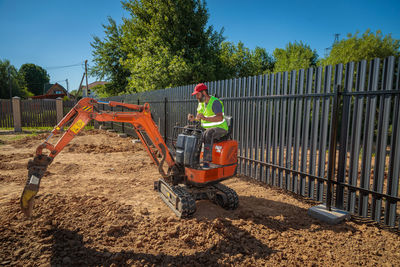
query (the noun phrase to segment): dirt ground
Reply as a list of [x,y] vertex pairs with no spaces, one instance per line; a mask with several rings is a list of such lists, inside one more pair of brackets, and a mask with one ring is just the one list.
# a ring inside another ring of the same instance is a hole
[[270,188],[248,179],[237,177],[223,182],[238,192],[240,203],[236,211],[227,211],[207,201],[197,202],[197,211],[192,219],[178,219],[153,190],[153,184],[160,176],[141,144],[133,144],[129,138],[120,138],[114,133],[92,130],[81,133],[60,153],[49,167],[47,174],[42,180],[40,191],[36,200],[32,219],[25,219],[19,208],[19,197],[26,181],[28,160],[32,157],[37,146],[46,138],[46,134],[12,141],[7,140],[0,142],[0,265],[40,266],[238,266],[400,266],[400,234],[380,228],[373,224],[354,219],[335,226],[328,225],[308,217],[307,211],[314,203],[278,189]]

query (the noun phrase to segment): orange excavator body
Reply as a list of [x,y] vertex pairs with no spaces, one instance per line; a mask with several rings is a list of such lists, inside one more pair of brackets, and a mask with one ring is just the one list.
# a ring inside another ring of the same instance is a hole
[[[236,174],[237,160],[237,141],[231,140],[215,143],[213,147],[213,168],[204,168],[199,164],[193,166],[177,163],[172,155],[151,116],[149,104],[139,105],[115,102],[104,102],[89,98],[83,98],[71,110],[54,128],[47,139],[37,147],[34,159],[28,162],[28,179],[20,200],[22,210],[27,216],[31,216],[34,198],[39,189],[41,179],[56,155],[92,120],[104,122],[108,121],[130,123],[146,149],[150,157],[156,165],[162,177],[159,181],[155,182],[155,187],[166,204],[180,217],[187,217],[194,213],[195,209],[194,201],[205,197],[229,209],[237,208],[238,200],[236,193],[222,184],[218,185],[219,181],[231,177]],[[132,111],[120,112],[100,111],[96,108],[98,104],[106,104],[112,107],[121,106],[129,109]],[[51,137],[58,133],[64,131],[63,127],[69,127],[55,145],[48,142]],[[202,188],[194,193],[189,189],[194,185]],[[48,150],[49,154],[44,154],[43,150]],[[161,160],[157,157],[158,153],[162,156]],[[164,167],[165,162],[167,166],[167,172]],[[177,186],[181,183],[185,186]],[[145,132],[148,138],[144,137]]]
[[[195,184],[203,184],[217,182],[235,175],[237,167],[237,155],[238,145],[237,141],[233,140],[228,140],[213,144],[212,155],[212,159],[211,166],[219,166],[215,168],[192,168],[186,167],[185,171],[188,181]],[[202,154],[201,152],[200,158],[202,158]]]

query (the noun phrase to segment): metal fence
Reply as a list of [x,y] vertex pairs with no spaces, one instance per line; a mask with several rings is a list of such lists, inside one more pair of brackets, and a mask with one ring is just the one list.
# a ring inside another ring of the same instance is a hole
[[[217,95],[225,104],[225,114],[233,117],[233,136],[239,143],[239,173],[267,183],[316,200],[393,227],[399,227],[399,198],[400,152],[399,79],[400,63],[398,58],[390,57],[384,60],[376,59],[369,62],[365,61],[287,72],[211,82],[207,83],[210,94]],[[150,103],[154,119],[168,143],[173,140],[173,125],[185,126],[187,113],[195,113],[197,102],[191,95],[194,85],[180,87],[109,98],[108,100],[137,104]],[[132,134],[133,130],[130,125],[108,123],[109,127]]]

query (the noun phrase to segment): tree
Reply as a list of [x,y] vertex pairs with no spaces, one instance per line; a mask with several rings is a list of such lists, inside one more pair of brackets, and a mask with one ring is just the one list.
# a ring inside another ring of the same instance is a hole
[[276,48],[273,53],[276,60],[274,68],[274,72],[290,71],[292,70],[305,69],[316,65],[318,57],[316,50],[312,50],[309,45],[304,44],[300,41],[301,42],[296,42],[292,43],[290,42],[286,45],[285,49]]
[[109,84],[99,84],[95,86],[91,88],[91,89],[97,97],[104,98],[110,97],[111,96],[107,90],[107,85]]
[[[0,99],[6,99],[14,96],[18,96],[23,98],[27,98],[31,95],[28,91],[24,80],[15,67],[11,65],[9,60],[0,60]],[[10,94],[10,82],[11,84],[11,97]]]
[[220,54],[220,58],[222,65],[223,79],[228,79],[236,77],[243,77],[257,75],[269,72],[271,72],[273,69],[274,62],[272,57],[268,55],[268,54],[264,48],[256,47],[252,52],[248,47],[247,49],[241,41],[236,45],[230,42],[223,42],[221,45]]
[[357,31],[354,35],[348,34],[346,39],[344,39],[333,45],[331,50],[329,56],[321,61],[321,65],[334,65],[340,63],[345,64],[352,61],[369,60],[376,58],[385,58],[389,56],[399,56],[400,54],[399,50],[400,44],[400,40],[393,39],[390,34],[384,36],[379,29],[375,34],[368,29],[360,38]]
[[35,95],[42,95],[43,93],[45,84],[49,83],[50,79],[50,77],[47,72],[46,70],[39,66],[31,63],[25,63],[27,64],[23,64],[19,70],[20,76],[21,74],[26,83],[28,90]]
[[106,93],[112,95],[117,95],[120,93],[125,91],[128,84],[128,79],[130,76],[130,71],[121,64],[127,57],[127,53],[122,48],[122,37],[123,33],[121,29],[111,17],[108,17],[109,25],[102,25],[105,30],[106,37],[102,40],[98,37],[94,35],[94,42],[90,43],[94,49],[92,53],[95,66],[90,69],[90,74],[97,77],[102,80],[105,79],[111,82],[103,88]]
[[123,3],[124,8],[131,14],[132,18],[124,20],[122,27],[123,31],[123,48],[127,54],[127,59],[123,61],[123,65],[131,71],[131,76],[129,80],[129,92],[152,90],[209,80],[214,80],[218,78],[220,66],[218,56],[220,43],[223,41],[222,32],[215,32],[211,26],[207,27],[208,15],[204,0],[169,0],[161,1],[141,0],[130,0]]

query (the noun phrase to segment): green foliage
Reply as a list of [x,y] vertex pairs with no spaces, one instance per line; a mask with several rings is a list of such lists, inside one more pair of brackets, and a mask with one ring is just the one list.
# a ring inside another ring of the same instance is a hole
[[301,42],[288,43],[285,49],[276,48],[273,53],[276,60],[274,68],[274,72],[290,71],[293,70],[304,69],[315,66],[317,62],[318,56],[315,50],[312,50],[309,45],[305,44]]
[[103,25],[106,36],[103,40],[95,36],[92,44],[95,65],[91,70],[91,74],[101,78],[106,78],[112,82],[98,89],[96,93],[100,96],[107,96],[153,90],[207,81],[227,79],[235,77],[255,75],[273,71],[274,62],[273,57],[268,54],[265,49],[258,47],[251,51],[240,42],[236,45],[228,42],[223,42],[222,30],[218,32],[214,30],[212,26],[206,26],[209,17],[204,0],[127,0],[122,7],[130,13],[130,17],[124,19],[121,26],[116,25],[115,21],[109,18],[109,25]]
[[122,63],[132,72],[129,81],[129,92],[152,90],[192,83],[200,81],[216,79],[216,73],[218,58],[218,46],[222,39],[222,34],[213,31],[212,27],[207,27],[208,16],[204,1],[188,0],[176,0],[156,1],[144,0],[140,1],[132,0],[123,3],[125,9],[131,14],[132,18],[124,21],[122,28],[124,32],[123,43],[129,57]]
[[31,63],[25,63],[27,64],[23,64],[19,70],[20,76],[21,74],[26,83],[28,90],[29,91],[35,95],[42,95],[44,90],[44,85],[50,82],[50,77],[47,72],[46,70],[41,67]]
[[82,90],[78,91],[80,90],[73,90],[69,92],[71,93],[70,94],[76,98],[78,99],[79,97],[79,99],[82,98]]
[[400,40],[393,39],[390,34],[384,36],[379,29],[375,34],[368,29],[360,38],[357,31],[354,35],[348,34],[347,38],[340,41],[333,46],[328,57],[320,61],[322,65],[334,65],[340,63],[346,64],[348,62],[364,60],[371,60],[375,58],[385,58],[389,56],[399,56],[400,54],[399,50],[400,44]]
[[127,53],[123,50],[122,37],[123,33],[122,30],[110,16],[108,19],[109,25],[102,25],[105,30],[106,37],[102,40],[98,37],[94,35],[94,42],[90,43],[94,49],[92,53],[95,66],[90,69],[90,75],[98,77],[102,80],[105,79],[110,81],[105,91],[112,95],[116,95],[121,92],[125,92],[128,82],[128,78],[131,72],[120,63],[127,59]]
[[109,97],[114,95],[112,93],[111,95],[107,87],[111,85],[109,84],[104,84],[106,85],[100,84],[91,88],[91,89],[97,97],[102,98],[104,98]]
[[221,45],[220,54],[220,58],[222,65],[223,79],[228,79],[236,77],[243,77],[256,75],[265,73],[273,71],[274,61],[272,57],[268,55],[268,54],[264,48],[256,47],[254,51],[252,51],[244,46],[243,42],[239,42],[236,47],[236,45],[230,42],[223,42]]
[[18,96],[22,98],[26,98],[33,94],[28,92],[23,76],[21,75],[13,65],[11,65],[9,60],[0,60],[0,99],[5,99],[10,98],[10,82],[11,84],[11,88],[12,96]]

